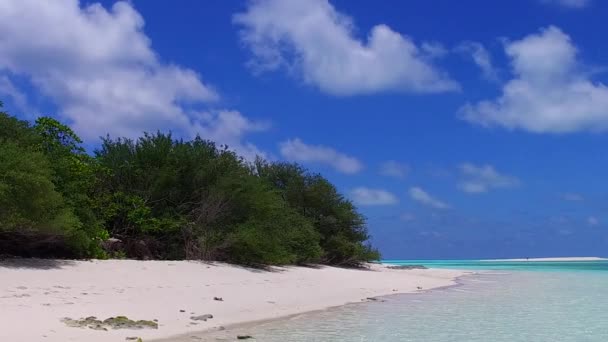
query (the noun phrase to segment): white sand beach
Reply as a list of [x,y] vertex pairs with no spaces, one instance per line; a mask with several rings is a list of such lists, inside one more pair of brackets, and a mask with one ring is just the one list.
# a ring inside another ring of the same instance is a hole
[[571,261],[597,261],[608,260],[608,259],[599,257],[548,257],[546,258],[527,258],[505,259],[492,259],[484,260],[482,261],[496,262],[500,261],[513,262],[529,261],[534,262],[534,261],[539,262],[548,262]]
[[[276,318],[361,301],[369,297],[411,292],[452,285],[465,271],[429,269],[402,270],[390,269],[383,265],[370,265],[370,270],[359,270],[328,267],[311,268],[299,267],[283,267],[265,271],[218,263],[209,264],[200,262],[112,260],[103,261],[23,260],[0,261],[0,341],[22,342],[41,341],[59,342],[74,341],[101,342],[124,341],[129,337],[140,337],[145,341],[170,337],[229,325]],[[125,316],[134,320],[158,320],[158,329],[129,330],[125,329],[102,331],[88,328],[68,327],[62,318],[82,319],[93,315],[101,320],[116,316]],[[211,313],[214,318],[204,321],[190,318]]]

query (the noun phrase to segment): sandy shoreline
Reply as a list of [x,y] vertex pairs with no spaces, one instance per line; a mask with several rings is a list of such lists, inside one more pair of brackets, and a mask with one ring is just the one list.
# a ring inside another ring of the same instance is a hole
[[[393,270],[381,265],[372,265],[370,270],[358,270],[327,267],[314,268],[294,267],[274,268],[271,272],[217,263],[212,264],[182,261],[136,261],[130,260],[80,261],[14,260],[0,262],[0,318],[3,328],[0,334],[3,340],[16,342],[35,341],[78,341],[97,342],[124,341],[128,337],[141,337],[145,341],[162,339],[240,323],[272,319],[361,301],[366,298],[401,293],[408,293],[452,285],[464,272],[453,270]],[[67,327],[61,320],[66,317],[79,319],[94,316],[101,320],[116,316],[126,316],[134,320],[158,320],[159,329],[101,331],[84,328]],[[210,314],[215,317],[206,321],[194,321],[191,317]],[[223,301],[213,300],[221,297]]]
[[306,315],[313,314],[352,305],[359,305],[371,303],[382,303],[391,300],[392,296],[403,294],[420,294],[429,291],[445,290],[463,284],[459,280],[463,277],[483,273],[481,272],[450,270],[461,273],[457,276],[455,276],[451,282],[442,286],[432,287],[421,290],[417,288],[416,290],[401,292],[392,292],[387,294],[370,297],[360,300],[342,303],[338,305],[331,306],[271,318],[233,323],[220,326],[205,330],[187,333],[166,338],[156,339],[148,342],[180,342],[203,341],[236,341],[238,336],[250,336],[250,330],[258,326],[279,321],[286,321]]

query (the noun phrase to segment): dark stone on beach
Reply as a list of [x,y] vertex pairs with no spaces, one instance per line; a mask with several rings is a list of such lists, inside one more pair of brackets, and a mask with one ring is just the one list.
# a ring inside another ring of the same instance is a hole
[[421,269],[429,269],[425,266],[421,265],[399,265],[395,266],[387,266],[388,269],[404,270]]
[[422,290],[422,287],[418,286],[417,288],[418,290]]
[[372,297],[368,297],[367,299],[366,297],[366,300],[371,301],[385,302],[385,300],[377,298]]
[[223,301],[223,298],[219,297],[214,297],[214,300],[217,301]]
[[208,321],[206,320],[210,319],[214,318],[214,316],[210,314],[204,314],[206,315],[192,316],[189,318],[196,321]]
[[181,314],[182,313],[185,313],[187,311],[183,310],[179,310]]
[[253,337],[249,335],[238,335],[237,338],[238,340],[242,340],[253,339]]

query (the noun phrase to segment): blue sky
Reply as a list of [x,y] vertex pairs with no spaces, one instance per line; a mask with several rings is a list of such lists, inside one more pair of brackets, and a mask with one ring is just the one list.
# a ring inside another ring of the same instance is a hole
[[332,0],[182,1],[170,7],[163,1],[59,1],[9,0],[0,4],[0,96],[8,111],[26,119],[49,114],[71,124],[93,150],[102,134],[136,137],[141,131],[170,130],[179,136],[188,137],[198,134],[227,145],[249,159],[261,154],[269,159],[295,161],[324,174],[357,204],[368,220],[373,240],[387,258],[461,258],[608,255],[608,193],[606,187],[608,132],[608,49],[604,49],[608,3],[599,0],[437,1],[360,1]]

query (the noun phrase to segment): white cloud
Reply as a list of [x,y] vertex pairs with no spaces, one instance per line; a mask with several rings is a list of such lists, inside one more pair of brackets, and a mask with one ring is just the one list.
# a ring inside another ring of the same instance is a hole
[[426,54],[430,57],[435,58],[443,57],[444,56],[448,54],[448,50],[441,44],[437,42],[425,42],[421,44],[420,49]]
[[449,205],[433,197],[425,191],[419,187],[411,187],[409,190],[409,194],[412,199],[418,202],[431,207],[439,209],[445,209],[449,208]]
[[355,203],[366,206],[371,206],[390,205],[398,203],[397,197],[393,194],[385,190],[379,189],[374,189],[363,187],[359,187],[351,190],[351,195]]
[[597,226],[599,224],[599,220],[595,217],[593,216],[591,216],[587,218],[587,224],[590,226]]
[[162,62],[143,31],[144,20],[129,2],[116,2],[109,10],[96,2],[82,7],[77,0],[38,1],[34,0],[5,0],[0,2],[0,76],[10,80],[12,74],[27,79],[34,88],[57,105],[60,117],[68,121],[84,139],[93,139],[106,134],[132,137],[144,130],[155,131],[160,128],[177,131],[192,136],[199,130],[205,130],[201,126],[205,119],[198,116],[193,107],[217,100],[219,95],[208,85],[202,82],[200,76],[193,70]]
[[251,133],[265,131],[271,126],[267,123],[255,122],[243,116],[240,112],[231,110],[221,110],[212,112],[204,112],[199,114],[200,120],[195,127],[196,132],[199,133],[202,138],[214,141],[219,144],[226,145],[230,149],[237,152],[241,156],[250,161],[254,161],[256,156],[267,157],[266,153],[260,150],[253,144],[245,141],[245,135]]
[[374,26],[365,40],[361,40],[355,36],[356,29],[351,18],[339,12],[326,0],[259,0],[250,1],[247,11],[234,16],[234,22],[242,27],[241,34],[242,41],[251,51],[254,57],[251,64],[257,72],[284,68],[302,78],[304,82],[314,85],[326,93],[337,95],[369,94],[384,91],[393,91],[422,93],[452,91],[459,89],[459,85],[432,64],[432,58],[441,53],[441,46],[429,43],[419,47],[408,37],[394,31],[384,24]]
[[576,193],[564,193],[560,195],[560,198],[567,201],[583,201],[584,199],[585,198],[581,195]]
[[12,81],[8,77],[4,75],[0,75],[0,94],[10,97],[17,108],[22,111],[24,115],[32,114],[27,112],[31,110],[28,104],[27,98],[26,98],[25,94],[15,87]]
[[459,184],[459,188],[463,191],[469,193],[483,193],[496,188],[507,188],[516,186],[519,184],[519,180],[514,177],[501,174],[491,165],[483,165],[477,166],[470,163],[462,163],[459,167],[461,173],[464,179]]
[[353,174],[358,172],[363,168],[363,164],[358,159],[339,152],[332,148],[320,145],[308,145],[297,138],[280,143],[280,152],[283,157],[289,160],[299,162],[313,162],[328,165],[340,172],[347,174]]
[[591,3],[591,0],[541,0],[543,3],[556,5],[561,6],[567,8],[581,9],[587,6]]
[[608,88],[602,83],[592,81],[586,73],[582,72],[583,66],[577,59],[577,50],[570,38],[557,27],[552,26],[517,41],[505,43],[506,54],[511,58],[512,66],[515,77],[503,85],[502,96],[494,100],[487,100],[464,106],[459,112],[465,120],[485,126],[503,126],[510,129],[522,129],[539,133],[547,132],[562,133],[581,131],[604,131],[608,129]]
[[409,166],[399,162],[390,160],[386,162],[381,165],[380,170],[380,174],[385,176],[397,178],[405,178],[410,170]]
[[490,54],[485,47],[481,44],[477,42],[464,42],[457,47],[456,50],[471,57],[473,61],[480,69],[484,78],[490,81],[498,81],[498,76],[497,71],[493,65]]

